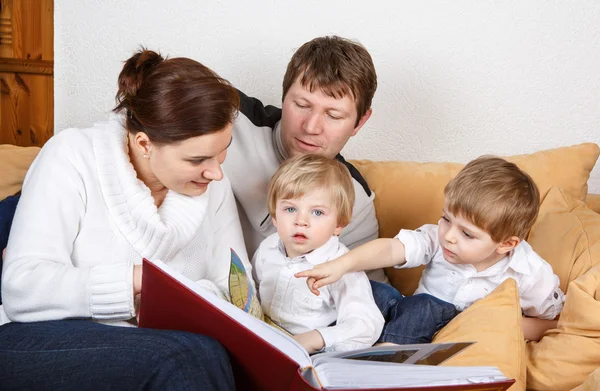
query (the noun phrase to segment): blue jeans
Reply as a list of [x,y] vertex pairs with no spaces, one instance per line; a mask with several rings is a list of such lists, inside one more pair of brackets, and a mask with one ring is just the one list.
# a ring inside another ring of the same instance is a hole
[[389,342],[399,344],[407,344],[430,343],[435,333],[453,319],[458,313],[454,305],[441,300],[429,294],[419,294],[411,296],[403,296],[392,286],[380,282],[370,281],[375,301],[385,320],[385,324],[381,336],[377,342]]
[[[3,260],[2,256],[2,252],[6,247],[8,242],[8,238],[14,216],[18,202],[20,198],[20,194],[18,195],[10,196],[0,201],[0,272],[1,274]],[[2,302],[0,294],[0,305]]]
[[108,326],[85,320],[63,320],[31,323],[10,323],[0,327],[0,389],[5,390],[206,390],[233,390],[235,386],[229,358],[224,348],[215,340],[205,336],[179,331]]

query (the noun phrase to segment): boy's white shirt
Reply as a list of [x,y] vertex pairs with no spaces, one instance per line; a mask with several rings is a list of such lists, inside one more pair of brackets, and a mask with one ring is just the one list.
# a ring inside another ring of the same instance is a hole
[[[337,282],[320,289],[320,295],[316,296],[308,290],[305,278],[294,278],[295,273],[311,269],[316,265],[332,260],[346,253],[348,249],[334,236],[322,246],[307,254],[293,258],[287,257],[284,246],[276,232],[265,239],[260,245],[252,261],[255,279],[258,289],[263,310],[273,320],[293,334],[298,334],[317,329],[322,336],[325,343],[324,351],[346,351],[370,347],[379,338],[385,321],[374,301],[369,281],[364,272],[347,273]],[[329,326],[335,322],[335,326]]]
[[546,319],[554,319],[561,311],[565,296],[559,287],[560,280],[553,272],[552,267],[535,252],[528,243],[524,240],[503,259],[485,270],[478,272],[472,264],[453,264],[445,260],[438,238],[438,225],[427,224],[416,230],[401,230],[395,238],[404,243],[406,263],[394,267],[399,268],[411,268],[427,264],[415,294],[426,293],[453,304],[461,312],[477,300],[486,296],[508,278],[513,278],[518,284],[521,307],[525,315]]

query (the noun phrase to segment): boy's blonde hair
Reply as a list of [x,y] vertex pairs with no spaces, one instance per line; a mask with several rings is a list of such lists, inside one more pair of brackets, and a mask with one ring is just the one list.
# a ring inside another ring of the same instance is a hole
[[447,185],[444,189],[445,201],[448,212],[470,220],[473,224],[486,231],[495,242],[501,242],[513,236],[524,240],[539,213],[539,190],[530,176],[521,170],[514,164],[496,156],[481,156],[467,164]]
[[337,160],[314,154],[305,154],[287,160],[281,165],[272,178],[268,186],[267,204],[270,215],[275,218],[276,205],[277,201],[283,199],[297,199],[318,188],[324,188],[330,193],[332,202],[336,207],[338,215],[337,220],[339,225],[343,227],[349,224],[351,220],[355,196],[353,182],[349,171],[345,165]]

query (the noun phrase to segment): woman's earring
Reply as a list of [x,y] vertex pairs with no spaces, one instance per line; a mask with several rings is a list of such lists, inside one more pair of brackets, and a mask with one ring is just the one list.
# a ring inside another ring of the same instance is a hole
[[149,154],[143,154],[143,156],[145,159],[149,159]]

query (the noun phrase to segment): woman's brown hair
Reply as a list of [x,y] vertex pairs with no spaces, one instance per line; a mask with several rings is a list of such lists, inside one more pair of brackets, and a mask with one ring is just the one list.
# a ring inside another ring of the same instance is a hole
[[126,61],[118,79],[118,91],[116,97],[117,106],[112,110],[117,113],[126,110],[126,129],[132,133],[144,132],[152,142],[159,144],[169,144],[190,138],[220,131],[232,122],[239,108],[239,96],[237,90],[211,70],[200,63],[188,58],[164,58],[158,53],[142,48]]

